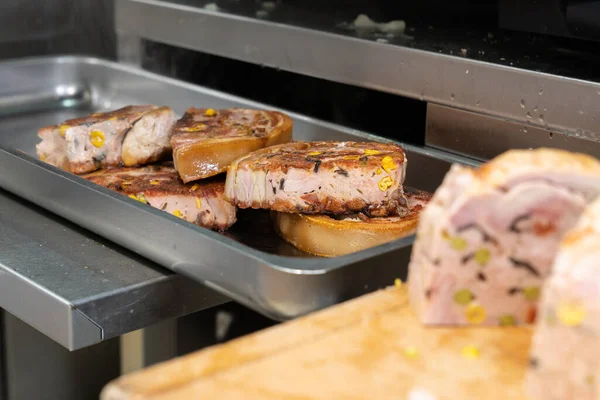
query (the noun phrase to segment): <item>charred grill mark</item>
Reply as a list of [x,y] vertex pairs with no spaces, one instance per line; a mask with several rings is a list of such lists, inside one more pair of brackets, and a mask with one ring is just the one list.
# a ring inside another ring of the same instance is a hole
[[483,282],[487,281],[487,279],[484,273],[480,272],[477,274],[477,278],[479,281],[483,281]]
[[368,158],[366,155],[361,157],[360,156],[359,161],[360,161],[364,163],[366,163],[368,159]]
[[541,277],[539,272],[533,265],[526,261],[520,260],[510,257],[509,260],[513,265],[515,268],[519,268],[524,269],[531,273],[533,275],[537,277]]
[[272,186],[272,190],[274,195],[276,194],[277,190],[275,186]]
[[311,194],[315,192],[315,190],[311,190],[313,191],[305,192],[304,191],[304,195]]
[[518,234],[523,232],[517,225],[521,222],[526,220],[530,218],[532,216],[528,215],[524,215],[517,217],[511,224],[509,228],[510,232],[516,233]]
[[285,178],[281,178],[280,182],[279,183],[279,190],[284,190]]
[[336,173],[343,176],[348,177],[349,175],[347,171],[343,169],[338,169],[334,171]]
[[314,170],[315,173],[318,173],[319,168],[322,162],[321,160],[317,160],[315,163]]
[[167,208],[168,204],[166,201],[160,208],[160,209],[164,211]]
[[467,230],[474,229],[478,231],[482,235],[484,242],[488,242],[493,244],[497,244],[497,241],[491,236],[482,228],[478,225],[474,223],[460,227],[457,230],[458,233],[461,233]]

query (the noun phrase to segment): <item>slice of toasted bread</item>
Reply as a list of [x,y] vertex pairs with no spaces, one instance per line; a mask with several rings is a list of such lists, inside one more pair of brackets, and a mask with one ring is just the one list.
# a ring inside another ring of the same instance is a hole
[[190,108],[176,124],[173,130],[171,141],[175,166],[182,180],[188,182],[209,177],[225,172],[233,161],[256,150],[277,144],[289,142],[292,137],[293,121],[286,115],[280,112],[245,109],[227,109],[219,110]]
[[419,214],[431,197],[429,193],[411,189],[405,194],[408,201],[407,212],[401,216],[370,218],[363,216],[359,217],[355,214],[336,218],[326,215],[311,215],[273,212],[272,216],[277,230],[284,240],[290,243],[300,250],[315,255],[326,257],[340,256],[363,250],[407,236],[415,232],[417,227]]

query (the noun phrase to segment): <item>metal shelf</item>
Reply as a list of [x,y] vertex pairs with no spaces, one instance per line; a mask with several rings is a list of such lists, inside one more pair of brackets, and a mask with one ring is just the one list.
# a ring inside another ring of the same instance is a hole
[[0,258],[0,306],[68,349],[76,350],[137,329],[144,328],[164,320],[181,316],[226,302],[226,298],[200,284],[175,274],[78,227],[27,203],[23,200],[0,190],[0,247],[2,251]]
[[502,57],[492,61],[458,52],[438,52],[411,47],[401,38],[390,39],[388,43],[381,43],[381,37],[360,37],[333,28],[321,28],[319,24],[294,21],[293,25],[275,18],[255,17],[240,12],[216,11],[191,5],[199,2],[146,0],[116,0],[116,29],[123,41],[131,45],[131,38],[142,38],[216,55],[334,81],[392,93],[542,128],[566,134],[570,137],[596,139],[600,117],[600,84],[590,81],[546,72],[540,72],[530,69],[540,64],[531,63],[531,67],[512,65]]

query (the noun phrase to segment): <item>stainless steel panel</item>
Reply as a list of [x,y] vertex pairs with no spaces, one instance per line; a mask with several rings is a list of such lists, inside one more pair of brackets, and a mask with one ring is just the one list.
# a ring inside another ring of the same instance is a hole
[[426,136],[426,145],[481,160],[488,160],[510,149],[520,148],[522,149],[542,147],[549,147],[585,153],[600,157],[600,142],[574,137],[563,132],[553,130],[484,115],[429,103],[427,109]]
[[33,208],[14,196],[0,190],[0,306],[70,350],[78,349],[136,329],[143,328],[168,318],[174,318],[225,302],[225,298],[199,284],[170,272],[42,210]]
[[249,17],[157,0],[116,0],[116,28],[119,32],[190,49],[344,83],[392,93],[550,129],[569,132],[577,137],[598,140],[600,115],[600,83],[580,80],[476,60],[465,57],[443,54],[290,25]]
[[55,400],[67,400],[98,399],[102,387],[109,381],[119,376],[119,342],[117,338],[74,352],[70,352],[17,318],[1,310],[5,317],[6,360],[7,394],[6,400],[30,400],[34,399]]
[[[260,230],[271,226],[264,213],[248,211],[256,218],[246,222],[253,230],[245,229],[243,221],[224,235],[204,229],[93,184],[81,178],[49,166],[37,160],[33,154],[36,139],[34,133],[40,125],[59,122],[65,114],[38,114],[35,119],[21,117],[9,118],[0,123],[0,186],[160,264],[190,277],[275,319],[292,318],[390,284],[395,277],[406,275],[412,237],[346,256],[329,259],[306,256],[271,234],[263,235]],[[58,84],[65,79],[86,83],[91,89],[95,109],[120,106],[130,103],[153,103],[168,104],[181,113],[190,106],[230,107],[234,106],[262,108],[266,106],[125,66],[93,59],[63,58],[22,61],[0,65],[0,70],[18,71],[25,80],[30,74]],[[436,150],[405,146],[410,164],[407,185],[434,191],[453,161],[471,162]],[[338,140],[379,140],[374,136],[290,113],[295,122],[294,135],[299,140],[327,139]]]

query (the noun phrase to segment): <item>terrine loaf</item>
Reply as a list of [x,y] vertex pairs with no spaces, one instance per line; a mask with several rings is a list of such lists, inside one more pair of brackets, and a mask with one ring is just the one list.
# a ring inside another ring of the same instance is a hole
[[402,147],[391,143],[318,141],[320,142],[295,142],[261,149],[235,161],[228,170],[225,197],[241,208],[264,208],[281,212],[311,214],[348,214],[361,212],[370,217],[398,215],[400,208],[407,203],[403,191],[403,185],[406,169],[406,157]]
[[535,320],[541,287],[549,273],[561,238],[576,222],[586,205],[600,193],[600,162],[586,155],[551,149],[509,151],[476,169],[453,165],[427,207],[422,213],[409,267],[409,288],[411,303],[422,323],[430,325],[465,325],[469,324],[506,325],[530,323]]
[[147,105],[138,106],[129,106],[109,112],[92,114],[86,117],[70,120],[58,125],[41,128],[38,135],[42,140],[36,147],[37,155],[41,160],[72,173],[81,174],[92,172],[101,168],[127,166],[139,166],[171,158],[171,147],[169,141],[176,118],[172,108]]
[[171,139],[175,167],[184,183],[213,176],[226,171],[228,167],[234,160],[258,149],[290,141],[292,137],[293,121],[286,115],[279,112],[248,109],[204,109],[190,108],[175,125]]
[[600,200],[596,200],[584,212],[577,226],[566,234],[561,243],[550,276],[544,284],[539,316],[534,336],[527,380],[527,389],[532,398],[542,400],[600,400]]

